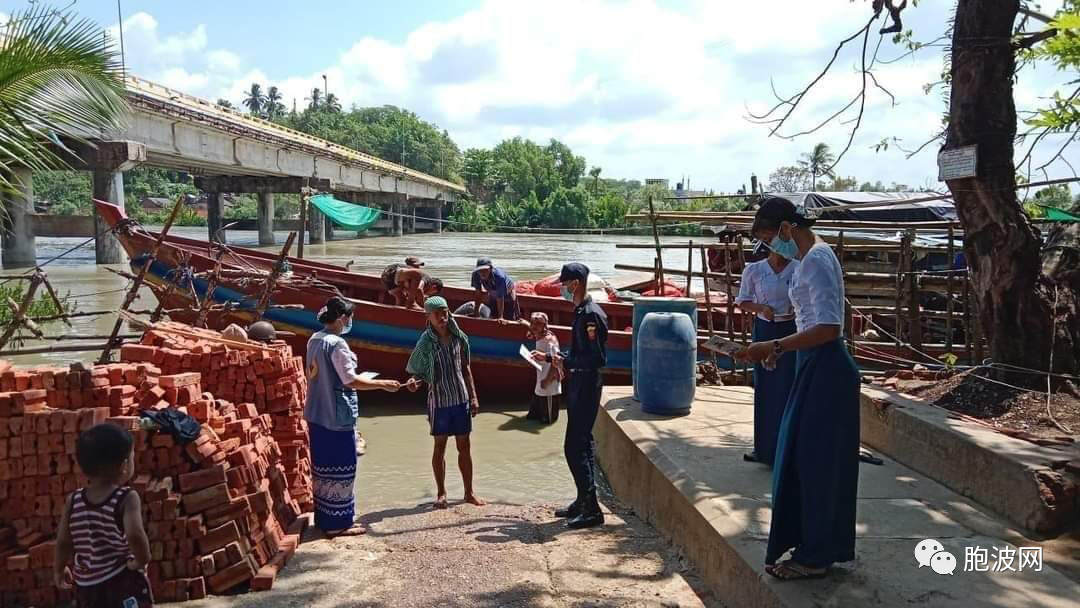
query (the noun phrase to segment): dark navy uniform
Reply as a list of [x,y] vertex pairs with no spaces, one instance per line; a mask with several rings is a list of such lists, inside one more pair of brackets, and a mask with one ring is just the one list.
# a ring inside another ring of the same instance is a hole
[[[567,511],[569,516],[599,516],[600,510],[597,500],[594,476],[595,464],[592,429],[597,417],[603,384],[601,370],[606,364],[606,343],[608,331],[606,313],[587,295],[583,302],[576,306],[569,350],[560,353],[567,376],[564,395],[566,401],[567,425],[564,447],[565,457],[577,488],[577,500]],[[588,269],[580,264],[569,264],[564,267],[561,281],[577,280],[587,283]]]

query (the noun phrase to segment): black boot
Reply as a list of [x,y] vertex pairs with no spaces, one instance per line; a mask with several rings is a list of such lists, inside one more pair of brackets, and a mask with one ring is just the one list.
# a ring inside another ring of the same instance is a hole
[[560,518],[574,518],[580,514],[582,502],[580,498],[564,508],[558,509],[554,512],[555,517]]
[[567,521],[567,527],[571,529],[577,529],[588,528],[598,526],[604,524],[604,516],[594,492],[580,501],[581,507],[578,514]]

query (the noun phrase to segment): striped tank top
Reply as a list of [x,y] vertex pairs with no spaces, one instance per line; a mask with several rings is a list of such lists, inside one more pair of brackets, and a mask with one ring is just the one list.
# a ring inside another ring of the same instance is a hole
[[102,504],[93,504],[87,499],[84,488],[76,491],[73,495],[69,520],[69,526],[74,548],[74,561],[72,572],[76,584],[80,586],[91,586],[104,582],[124,570],[129,559],[133,557],[122,525],[122,505],[131,489],[127,487],[117,488]]

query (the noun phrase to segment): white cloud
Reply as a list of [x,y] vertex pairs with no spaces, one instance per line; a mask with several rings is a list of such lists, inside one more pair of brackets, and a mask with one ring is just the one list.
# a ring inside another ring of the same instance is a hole
[[[825,64],[837,42],[862,27],[869,14],[869,3],[768,0],[744,3],[691,0],[683,11],[653,0],[553,0],[546,3],[491,1],[451,19],[420,25],[399,42],[365,35],[337,57],[328,57],[322,69],[268,81],[261,66],[247,64],[221,40],[208,40],[206,28],[164,33],[151,15],[141,12],[125,20],[125,39],[131,72],[210,99],[225,97],[238,103],[252,81],[281,88],[286,106],[303,105],[324,74],[344,106],[400,104],[447,129],[462,147],[491,146],[506,137],[561,138],[609,176],[632,177],[694,175],[693,184],[730,192],[746,182],[751,171],[763,178],[777,165],[793,163],[800,152],[823,140],[839,151],[848,139],[845,125],[835,123],[793,142],[767,137],[767,129],[747,122],[747,106],[760,109],[773,102],[770,80],[786,95],[800,88]],[[861,130],[839,172],[866,179],[920,184],[935,174],[934,149],[908,162],[898,150],[879,155],[869,148],[883,138],[899,136],[912,148],[934,134],[944,110],[939,94],[924,95],[922,85],[940,78],[940,50],[930,49],[918,56],[878,68],[879,81],[897,97],[895,107],[885,92],[871,90]],[[842,54],[834,70],[805,101],[787,131],[808,129],[843,105],[858,90],[857,43]],[[1021,76],[1017,89],[1017,105],[1030,106],[1062,80],[1045,69]],[[924,3],[911,13],[920,39],[931,39],[943,30],[949,3]],[[880,57],[894,58],[902,52],[885,39]]]

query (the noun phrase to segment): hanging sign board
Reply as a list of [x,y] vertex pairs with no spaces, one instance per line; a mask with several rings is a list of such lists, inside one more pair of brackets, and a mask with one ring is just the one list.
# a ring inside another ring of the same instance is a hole
[[942,151],[938,154],[939,181],[976,177],[977,157],[977,145],[971,145]]

